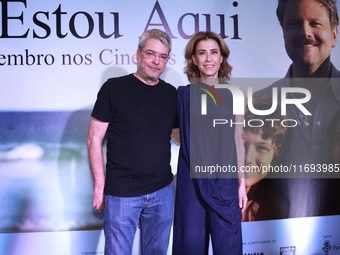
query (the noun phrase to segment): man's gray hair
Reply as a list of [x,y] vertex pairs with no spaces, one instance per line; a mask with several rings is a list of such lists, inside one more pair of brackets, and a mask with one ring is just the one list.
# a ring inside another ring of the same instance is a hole
[[169,47],[169,53],[171,52],[172,46],[172,42],[170,36],[165,32],[161,30],[157,29],[151,29],[153,30],[148,30],[146,31],[140,36],[138,46],[139,49],[143,49],[147,40],[150,39],[155,39],[160,41],[165,45]]

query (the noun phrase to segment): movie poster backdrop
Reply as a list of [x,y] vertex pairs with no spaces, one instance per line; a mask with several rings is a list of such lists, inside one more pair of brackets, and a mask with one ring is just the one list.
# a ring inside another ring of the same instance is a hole
[[[108,78],[128,74],[136,71],[136,50],[139,36],[147,29],[157,28],[168,32],[172,39],[173,45],[167,67],[161,78],[177,86],[189,83],[183,72],[184,62],[184,47],[193,34],[199,31],[210,30],[220,34],[231,50],[230,62],[233,67],[231,80],[245,92],[250,86],[253,92],[260,90],[285,76],[291,62],[285,51],[282,30],[275,14],[277,1],[267,0],[250,1],[246,0],[183,1],[147,0],[143,1],[121,0],[76,1],[56,0],[0,0],[0,172],[0,254],[9,255],[67,255],[104,254],[103,217],[94,211],[91,206],[93,186],[88,160],[86,140],[91,111],[99,88]],[[309,214],[310,204],[324,205],[328,203],[339,206],[340,196],[338,192],[339,180],[332,175],[332,179],[320,179],[306,178],[309,186],[296,180],[298,194],[292,194],[286,179],[276,179],[270,185],[270,178],[263,178],[268,184],[259,188],[260,201],[280,201],[280,206],[265,206],[266,216],[260,220],[250,217],[242,223],[244,254],[340,254],[340,213],[337,206]],[[172,171],[176,175],[178,148],[172,141]],[[332,52],[331,59],[336,68],[340,68],[340,50],[337,46]],[[340,125],[338,119],[329,124],[334,135],[339,131]],[[133,254],[139,254],[139,231],[136,232]],[[272,208],[280,209],[279,217],[273,217]],[[299,204],[296,214],[291,212],[293,205]],[[329,145],[337,139],[330,137]],[[318,190],[312,190],[317,181]],[[168,254],[171,254],[171,238]]]

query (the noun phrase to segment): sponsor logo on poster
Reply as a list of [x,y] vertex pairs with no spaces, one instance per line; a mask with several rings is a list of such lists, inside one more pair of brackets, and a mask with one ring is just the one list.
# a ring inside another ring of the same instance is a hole
[[323,251],[325,253],[321,253],[319,254],[327,255],[340,254],[340,244],[339,240],[334,240],[333,238],[335,237],[331,234],[327,234],[323,236],[324,242],[323,240],[323,245],[321,245],[320,244],[319,249]]
[[104,252],[102,251],[96,252],[98,251],[92,251],[90,252],[82,252],[81,255],[97,255],[104,254]]
[[324,245],[322,249],[325,253],[324,254],[324,255],[328,255],[328,253],[332,248],[331,244],[329,240],[325,240],[324,243]]
[[336,251],[340,251],[340,243],[336,243],[338,244],[333,244],[332,247],[333,250]]
[[295,254],[296,247],[294,246],[289,246],[285,247],[280,247],[280,255],[295,255],[296,253]]

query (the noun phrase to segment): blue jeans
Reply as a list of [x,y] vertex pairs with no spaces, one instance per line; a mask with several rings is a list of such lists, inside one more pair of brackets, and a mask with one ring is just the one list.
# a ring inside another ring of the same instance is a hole
[[131,255],[134,238],[139,222],[141,237],[141,252],[145,255],[166,255],[169,243],[173,214],[173,183],[153,193],[136,197],[119,197],[106,195],[106,204],[104,212],[105,253],[105,255]]

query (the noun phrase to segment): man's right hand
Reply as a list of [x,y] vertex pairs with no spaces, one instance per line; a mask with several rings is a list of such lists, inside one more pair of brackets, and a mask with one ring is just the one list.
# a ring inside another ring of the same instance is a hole
[[105,196],[103,191],[101,190],[95,190],[93,194],[93,200],[92,204],[94,209],[100,212],[104,212],[103,211],[105,207]]

